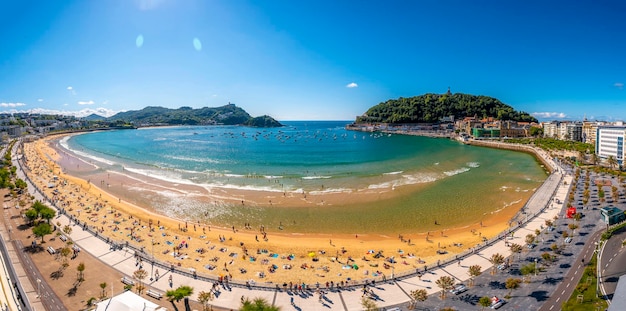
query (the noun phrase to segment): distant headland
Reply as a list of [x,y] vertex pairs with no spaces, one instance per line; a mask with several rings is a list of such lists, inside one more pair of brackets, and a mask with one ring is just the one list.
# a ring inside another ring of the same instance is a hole
[[440,94],[428,93],[423,95],[406,98],[391,99],[369,108],[363,115],[356,117],[355,124],[377,124],[384,123],[388,124],[429,123],[449,122],[467,117],[492,118],[503,121],[508,120],[522,122],[537,122],[536,118],[525,112],[519,111],[495,98],[487,96],[458,93],[452,94],[448,88],[448,93]]
[[127,111],[118,113],[108,118],[101,118],[98,120],[93,119],[89,121],[103,121],[131,124],[136,127],[157,126],[184,125],[240,125],[256,127],[279,127],[283,126],[282,124],[271,117],[266,115],[258,117],[252,117],[243,109],[233,104],[230,104],[219,107],[206,107],[195,109],[188,107],[181,107],[177,109],[172,109],[161,107],[148,106],[140,110]]

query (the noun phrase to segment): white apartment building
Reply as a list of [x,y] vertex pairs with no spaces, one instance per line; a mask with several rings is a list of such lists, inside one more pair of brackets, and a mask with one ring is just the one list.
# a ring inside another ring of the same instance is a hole
[[626,140],[626,126],[622,125],[615,126],[598,126],[596,134],[596,145],[595,152],[601,160],[605,161],[611,156],[615,158],[619,166],[623,166],[625,155],[624,143]]
[[563,122],[555,121],[543,123],[544,137],[548,137],[563,140],[582,141],[583,136],[582,134],[583,124],[579,122],[575,122],[565,121]]
[[558,129],[558,125],[559,123],[555,121],[551,121],[553,122],[547,122],[543,123],[544,135],[544,137],[554,138],[558,138],[559,136]]

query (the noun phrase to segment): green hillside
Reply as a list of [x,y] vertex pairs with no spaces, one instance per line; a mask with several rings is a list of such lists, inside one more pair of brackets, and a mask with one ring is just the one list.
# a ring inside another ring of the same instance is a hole
[[509,120],[533,122],[537,122],[537,119],[525,112],[517,111],[512,107],[495,98],[486,96],[457,93],[453,94],[428,94],[407,98],[391,99],[372,107],[363,115],[356,118],[356,123],[433,123],[438,122],[441,118],[453,115],[456,119],[463,118],[467,116],[476,116],[480,118],[491,117],[501,120]]
[[140,110],[121,112],[107,119],[109,121],[123,121],[132,123],[138,126],[145,125],[208,125],[212,124],[235,125],[250,125],[262,127],[278,127],[283,126],[279,122],[268,116],[259,117],[260,121],[253,118],[243,109],[233,104],[229,104],[224,106],[211,108],[207,107],[196,109],[188,107],[183,107],[176,109],[149,106]]

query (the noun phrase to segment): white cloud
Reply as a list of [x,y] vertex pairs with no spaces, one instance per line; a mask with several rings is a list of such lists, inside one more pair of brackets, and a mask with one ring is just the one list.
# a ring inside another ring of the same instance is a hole
[[73,95],[76,95],[76,92],[72,86],[68,86],[66,89]]
[[624,83],[619,82],[615,82],[617,83],[614,83],[614,86],[619,89],[622,90],[624,86]]
[[109,117],[123,111],[116,111],[100,107],[94,109],[90,108],[86,108],[78,111],[56,110],[40,108],[36,108],[27,110],[21,110],[11,109],[7,111],[0,111],[0,113],[25,113],[40,114],[61,115],[65,115],[79,117],[84,117],[88,116],[92,114],[97,114],[104,117]]
[[565,113],[561,112],[535,112],[531,114],[531,115],[537,118],[546,119],[563,119],[567,117],[567,116]]
[[71,90],[69,91],[73,90],[73,87],[72,86],[68,86],[67,89],[67,90]]
[[27,105],[23,103],[6,103],[2,102],[4,103],[0,103],[0,107],[8,107],[13,108]]
[[41,102],[45,101],[44,100],[40,98],[36,101]]
[[358,84],[354,82],[352,82],[348,84],[345,86],[348,88],[357,88],[358,86]]
[[92,100],[88,100],[90,101],[78,101],[78,104],[81,105],[92,105],[96,103]]

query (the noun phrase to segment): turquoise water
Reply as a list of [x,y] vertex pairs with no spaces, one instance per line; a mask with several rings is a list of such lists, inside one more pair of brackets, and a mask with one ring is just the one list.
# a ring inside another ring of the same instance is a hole
[[[346,203],[339,206],[314,206],[306,208],[274,207],[261,206],[254,208],[169,196],[152,202],[155,208],[173,216],[221,224],[240,222],[260,223],[270,227],[282,224],[285,230],[296,232],[330,231],[349,232],[363,230],[388,233],[390,225],[403,230],[427,229],[435,218],[449,225],[461,225],[482,219],[491,212],[529,197],[532,192],[545,178],[546,174],[532,156],[523,153],[468,146],[452,140],[400,135],[347,131],[343,128],[348,122],[333,121],[297,122],[293,121],[281,128],[263,129],[234,126],[209,126],[150,128],[135,130],[108,131],[74,136],[60,143],[99,166],[101,170],[112,170],[157,178],[175,184],[194,184],[208,189],[240,189],[273,191],[277,193],[305,193],[309,194],[340,193],[354,194],[370,191],[395,191],[392,198],[357,204]],[[451,212],[459,216],[454,219],[445,215]]]

